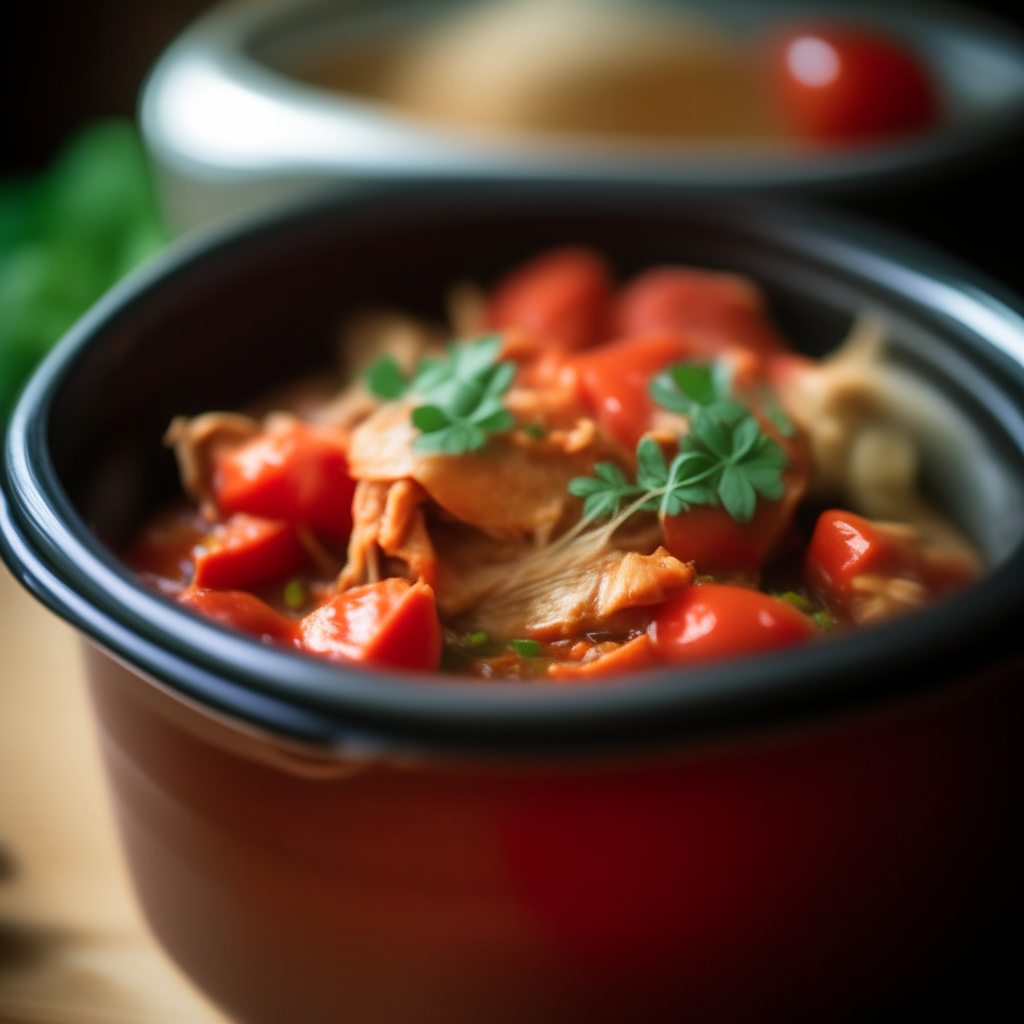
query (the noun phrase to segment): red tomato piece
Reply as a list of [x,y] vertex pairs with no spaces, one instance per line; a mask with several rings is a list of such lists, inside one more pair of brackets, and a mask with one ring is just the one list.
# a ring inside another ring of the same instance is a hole
[[805,573],[809,588],[832,610],[859,620],[858,602],[864,600],[857,585],[858,578],[874,577],[907,580],[924,585],[924,567],[921,554],[913,540],[895,533],[895,527],[878,524],[845,510],[828,510],[819,516],[806,554]]
[[298,623],[279,613],[254,595],[242,590],[210,590],[191,586],[177,597],[180,603],[225,626],[259,637],[265,641],[291,646],[298,646]]
[[768,322],[767,312],[761,291],[753,282],[742,276],[683,267],[666,266],[654,268],[642,273],[620,292],[615,311],[615,327],[620,335],[628,336],[661,332],[674,332],[687,336],[696,351],[709,355],[733,348],[747,348],[762,357],[784,349],[784,343]]
[[775,650],[805,641],[819,632],[811,620],[788,603],[758,591],[724,584],[707,584],[688,588],[663,606],[651,626],[652,639],[659,655],[665,662],[689,664],[733,656]]
[[604,339],[607,333],[612,290],[610,273],[604,260],[594,252],[581,248],[563,248],[547,252],[517,268],[498,284],[491,296],[488,311],[488,323],[496,329],[519,328],[528,333],[542,347],[570,350],[586,349]]
[[641,670],[658,664],[658,657],[652,640],[645,632],[614,650],[589,661],[566,661],[554,662],[548,667],[547,678],[565,684],[586,683]]
[[938,104],[934,88],[916,59],[894,40],[861,28],[820,27],[794,30],[780,37],[771,48],[772,71],[782,110],[794,133],[810,140],[836,141],[872,138],[919,131],[932,125],[937,118]]
[[421,581],[411,586],[405,579],[390,578],[343,592],[301,619],[300,628],[303,648],[309,652],[340,661],[357,661],[382,666],[411,669],[434,670],[439,666],[442,646],[441,630],[432,588]]
[[208,526],[192,507],[174,507],[160,514],[152,520],[132,543],[125,555],[125,561],[136,571],[178,584],[187,584],[192,571],[192,550],[206,534]]
[[307,526],[325,539],[341,543],[347,539],[352,526],[351,507],[355,484],[349,475],[344,445],[333,433],[299,423],[280,429],[268,430],[241,445],[217,454],[214,478],[214,490],[219,508],[226,516],[241,512]]
[[782,475],[785,492],[779,501],[768,501],[759,495],[753,518],[746,524],[737,523],[722,506],[692,506],[689,511],[663,520],[663,544],[679,561],[694,562],[699,572],[731,571],[753,571],[760,568],[785,535],[809,482],[811,467],[810,453],[805,441],[800,438],[787,439],[780,436],[771,424],[762,423],[762,429],[785,449],[789,457],[789,463]]
[[593,413],[605,430],[623,444],[632,449],[650,427],[655,406],[647,391],[651,378],[662,369],[696,354],[691,341],[674,334],[658,333],[648,336],[631,338],[608,345],[574,359],[572,363],[576,388],[580,399]]
[[193,582],[198,587],[216,589],[246,589],[286,577],[300,567],[305,559],[305,553],[292,524],[238,513],[232,516],[227,522],[216,527],[195,550],[195,568]]

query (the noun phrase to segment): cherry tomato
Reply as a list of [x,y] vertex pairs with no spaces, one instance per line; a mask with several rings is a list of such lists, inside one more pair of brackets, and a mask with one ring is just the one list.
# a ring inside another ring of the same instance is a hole
[[195,550],[194,584],[201,588],[224,589],[244,589],[281,579],[296,570],[305,561],[305,553],[292,524],[239,513],[215,528]]
[[180,603],[225,626],[259,637],[265,641],[296,647],[298,641],[298,623],[277,612],[254,595],[242,590],[211,590],[190,586],[177,597]]
[[222,514],[244,513],[308,526],[323,538],[340,543],[347,539],[352,526],[351,507],[356,483],[350,478],[343,444],[330,432],[297,423],[284,428],[266,431],[239,446],[217,454],[213,488]]
[[563,248],[547,252],[516,269],[498,284],[489,300],[488,319],[490,326],[500,329],[517,327],[528,333],[541,348],[576,350],[594,345],[606,337],[611,303],[611,278],[606,264],[597,254],[583,248]]
[[667,266],[654,268],[641,274],[620,292],[615,308],[615,327],[621,336],[661,332],[675,332],[687,337],[695,351],[710,355],[734,348],[746,348],[759,355],[767,355],[785,348],[782,341],[767,321],[767,312],[761,292],[750,280],[741,276],[682,267]]
[[652,623],[651,634],[659,656],[666,662],[688,664],[778,649],[805,641],[819,632],[812,621],[788,603],[758,591],[724,584],[707,584],[688,588],[663,606]]
[[154,518],[133,542],[125,554],[125,560],[136,571],[181,584],[187,583],[192,571],[193,549],[203,538],[208,531],[208,525],[192,507],[173,507]]
[[300,633],[304,650],[335,660],[364,662],[376,665],[412,669],[433,670],[439,666],[442,646],[442,639],[433,590],[422,581],[412,585],[404,579],[391,578],[343,592],[301,620]]
[[805,571],[808,586],[832,611],[858,620],[858,602],[863,602],[866,596],[857,586],[857,579],[870,576],[906,580],[923,584],[924,568],[920,552],[912,538],[895,533],[892,527],[878,524],[845,510],[828,510],[819,516],[806,554]]
[[654,404],[648,393],[648,387],[652,376],[669,365],[694,355],[693,344],[674,334],[661,333],[642,337],[631,338],[605,346],[575,358],[572,363],[578,395],[604,428],[621,443],[632,449],[642,435],[651,425]]
[[933,86],[916,60],[895,41],[867,29],[823,26],[792,31],[778,39],[772,47],[771,63],[782,110],[794,133],[807,139],[840,141],[911,133],[929,127],[937,118],[938,104]]
[[770,502],[759,495],[753,518],[746,524],[737,523],[722,506],[697,505],[676,516],[666,517],[663,522],[663,541],[667,549],[682,562],[694,562],[699,573],[736,570],[751,571],[759,569],[784,536],[792,521],[797,506],[805,494],[811,471],[810,451],[804,438],[783,438],[771,424],[764,422],[761,427],[787,452],[789,462],[782,475],[785,490],[781,499]]

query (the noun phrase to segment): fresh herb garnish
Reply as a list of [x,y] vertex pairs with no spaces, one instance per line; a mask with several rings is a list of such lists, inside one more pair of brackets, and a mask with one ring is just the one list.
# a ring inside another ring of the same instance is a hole
[[758,495],[772,501],[783,497],[782,472],[789,460],[781,447],[764,433],[758,421],[742,403],[728,397],[731,375],[725,363],[704,364],[680,363],[658,375],[650,384],[650,395],[667,409],[688,415],[691,431],[679,439],[678,453],[668,464],[660,446],[652,437],[642,438],[637,447],[637,481],[633,484],[618,466],[608,462],[595,465],[595,476],[575,478],[568,484],[571,493],[584,499],[584,517],[588,520],[617,514],[625,501],[633,499],[637,510],[657,511],[660,517],[675,516],[695,505],[722,505],[737,523],[748,523],[754,515]]
[[426,400],[412,411],[412,423],[422,432],[413,445],[421,452],[456,455],[477,450],[484,446],[488,435],[509,429],[515,422],[514,415],[502,404],[502,397],[512,383],[516,368],[514,363],[496,361],[503,341],[497,334],[471,342],[449,344],[446,358],[421,360],[411,381],[406,380],[393,358],[385,356],[375,362],[366,374],[367,385],[372,392],[391,401],[411,392]]
[[710,363],[681,362],[657,374],[650,382],[649,391],[652,398],[665,409],[692,417],[702,412],[726,423],[733,423],[747,415],[749,411],[743,404],[729,397],[733,370],[725,361]]
[[468,636],[465,641],[466,647],[477,648],[487,644],[490,638],[486,632],[482,631],[476,631]]
[[824,631],[828,631],[834,629],[837,624],[836,620],[828,611],[818,611],[811,616],[812,620],[818,627]]
[[539,656],[541,652],[541,645],[538,641],[532,640],[510,640],[509,647],[522,657],[527,658],[534,658]]

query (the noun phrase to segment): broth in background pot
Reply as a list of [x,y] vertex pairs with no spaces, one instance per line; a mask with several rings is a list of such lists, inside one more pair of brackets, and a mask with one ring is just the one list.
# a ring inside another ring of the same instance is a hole
[[760,38],[738,39],[695,11],[602,0],[499,0],[472,6],[443,17],[416,34],[361,44],[308,62],[300,74],[314,84],[388,104],[413,117],[489,134],[536,134],[546,139],[618,137],[625,141],[689,140],[699,143],[770,146],[791,145],[802,139],[831,142],[912,133],[933,125],[937,110],[933,89],[924,72],[900,44],[873,30],[827,23],[817,26],[778,26]]

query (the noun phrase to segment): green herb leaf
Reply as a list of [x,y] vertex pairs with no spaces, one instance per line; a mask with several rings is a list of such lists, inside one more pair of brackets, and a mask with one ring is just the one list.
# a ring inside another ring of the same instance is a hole
[[638,468],[637,473],[637,484],[645,490],[656,490],[664,487],[668,481],[669,473],[661,447],[654,438],[644,437],[639,441],[636,451]]
[[735,421],[721,419],[705,407],[694,406],[691,415],[691,433],[680,438],[678,454],[667,467],[660,445],[651,437],[642,438],[637,447],[637,484],[632,484],[619,467],[607,462],[595,465],[595,477],[574,478],[569,485],[570,492],[585,499],[584,513],[589,519],[617,514],[625,500],[647,494],[652,496],[640,508],[658,511],[661,518],[679,515],[694,505],[722,505],[734,520],[742,524],[752,520],[759,496],[776,501],[785,494],[782,473],[789,461],[784,450],[763,432],[757,420],[747,412]]
[[503,406],[502,397],[511,385],[517,368],[510,362],[495,363],[503,341],[498,334],[467,343],[450,343],[446,359],[424,360],[419,366],[409,389],[424,398],[427,404],[412,411],[412,422],[422,433],[413,444],[419,452],[456,455],[478,450],[486,444],[487,435],[510,429],[516,423],[513,414]]
[[487,644],[490,638],[486,632],[482,631],[478,631],[469,635],[465,641],[466,646],[473,648],[477,648]]
[[405,394],[409,387],[409,383],[405,378],[400,368],[392,356],[386,355],[374,362],[366,372],[365,378],[368,389],[374,394],[387,400],[394,400]]
[[452,421],[441,408],[433,405],[424,405],[413,410],[411,417],[414,426],[426,433],[440,431],[452,425]]
[[642,494],[646,489],[631,483],[621,469],[613,463],[605,462],[594,465],[595,477],[580,477],[572,479],[568,485],[569,492],[575,496],[584,498],[584,516],[587,520],[614,516],[625,499]]
[[538,641],[532,640],[510,640],[509,647],[522,657],[529,658],[539,657],[541,651],[541,645]]

